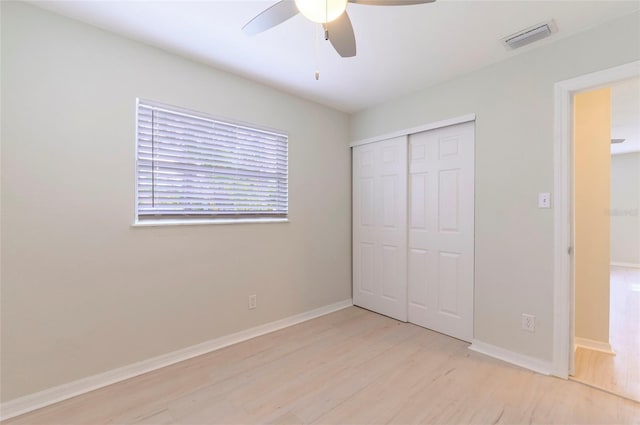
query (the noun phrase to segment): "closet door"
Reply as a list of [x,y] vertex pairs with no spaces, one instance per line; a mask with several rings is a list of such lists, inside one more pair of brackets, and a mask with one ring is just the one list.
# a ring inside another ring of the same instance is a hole
[[408,279],[408,318],[411,322],[466,341],[471,341],[473,334],[474,233],[474,123],[470,122],[415,134],[409,136],[409,204]]
[[407,321],[407,272],[406,263],[407,241],[406,221],[407,189],[407,136],[359,146],[353,148],[353,292],[354,304],[403,321]]

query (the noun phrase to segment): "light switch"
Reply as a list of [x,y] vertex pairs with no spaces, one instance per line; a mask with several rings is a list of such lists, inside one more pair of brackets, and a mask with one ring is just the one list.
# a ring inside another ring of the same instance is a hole
[[551,194],[549,193],[539,193],[538,198],[538,208],[542,208],[547,209],[551,208]]

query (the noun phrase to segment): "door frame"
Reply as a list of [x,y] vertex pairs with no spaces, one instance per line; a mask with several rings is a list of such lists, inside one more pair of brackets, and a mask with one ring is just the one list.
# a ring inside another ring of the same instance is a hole
[[574,222],[573,201],[573,96],[578,92],[600,88],[622,80],[640,76],[640,60],[584,75],[555,83],[554,88],[554,215],[554,294],[553,357],[552,374],[565,379],[573,372],[574,330],[575,325],[574,320],[575,299],[573,278],[574,262],[573,250],[574,246],[573,231]]

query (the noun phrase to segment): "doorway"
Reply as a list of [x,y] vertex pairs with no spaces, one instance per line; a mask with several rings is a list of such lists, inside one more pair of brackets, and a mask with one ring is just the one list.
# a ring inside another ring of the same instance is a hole
[[640,401],[640,340],[638,330],[640,322],[640,293],[634,290],[639,283],[640,268],[640,218],[638,214],[640,197],[640,78],[633,78],[601,88],[575,94],[573,103],[574,121],[573,154],[574,158],[573,201],[574,208],[573,221],[575,250],[573,259],[574,281],[574,371],[571,379],[614,393]]
[[[554,299],[555,318],[554,323],[554,374],[560,377],[567,378],[576,372],[574,361],[574,336],[577,324],[584,331],[584,325],[575,322],[585,315],[576,310],[576,293],[573,286],[576,279],[585,279],[579,277],[581,272],[574,268],[574,261],[580,248],[580,237],[574,239],[574,227],[577,217],[573,202],[578,193],[574,192],[574,176],[580,173],[572,166],[576,147],[573,140],[575,95],[585,92],[612,86],[624,80],[640,76],[640,60],[629,64],[557,83],[555,87],[556,109],[556,142],[555,147],[556,169],[554,185],[555,214],[554,219],[555,226]],[[637,372],[630,369],[631,364],[623,367],[613,365],[611,358],[618,362],[625,357],[633,358],[631,353],[627,356],[612,356],[610,352],[608,323],[600,323],[600,329],[595,331],[595,341],[600,340],[601,344],[591,348],[599,349],[601,355],[608,356],[610,369],[624,369],[623,373],[617,377],[610,373],[607,379],[609,383],[626,381],[632,388],[638,380]],[[606,322],[609,320],[609,239],[605,242],[599,241],[599,251],[606,256],[604,266],[599,268],[600,281],[606,281],[607,291],[599,295],[605,303],[606,314],[602,314],[603,307],[591,310],[590,315],[604,317]],[[612,305],[611,325],[616,326],[619,318],[632,319],[637,318],[638,310],[627,302],[627,310],[620,309],[619,305]],[[611,292],[611,299],[614,304],[621,299],[628,301],[633,298]],[[599,385],[595,381],[588,384],[614,392],[623,393],[612,386]],[[629,284],[627,274],[625,278],[617,278],[613,268],[614,274],[613,284],[625,280],[627,288],[634,288],[633,283]],[[596,212],[600,214],[600,219],[612,211],[609,204],[606,208],[601,208]],[[596,362],[587,359],[586,363],[590,366]],[[617,331],[612,328],[613,343]],[[585,339],[577,341],[583,345]],[[579,201],[575,207],[580,208]],[[607,188],[609,178],[607,173]],[[583,247],[583,253],[588,250]]]

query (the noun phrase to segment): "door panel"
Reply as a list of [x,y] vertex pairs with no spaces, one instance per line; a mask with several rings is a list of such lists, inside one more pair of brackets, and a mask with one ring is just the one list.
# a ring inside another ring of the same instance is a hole
[[444,252],[440,252],[438,270],[439,268],[438,285],[438,291],[439,311],[459,318],[458,298],[459,284],[459,278],[460,254]]
[[374,245],[370,243],[362,242],[359,245],[361,262],[360,267],[360,274],[361,278],[359,282],[359,290],[372,294],[374,293],[373,284],[374,260]]
[[400,273],[400,267],[398,259],[398,247],[385,245],[382,248],[382,296],[387,299],[393,301],[399,301],[399,293],[402,291],[398,284],[397,277]]
[[439,200],[439,209],[438,213],[439,221],[439,229],[441,233],[446,232],[458,232],[458,197],[460,196],[459,179],[459,175],[460,169],[454,170],[442,170],[439,174],[439,186],[438,190]]
[[427,205],[426,188],[428,184],[428,173],[417,173],[410,176],[410,191],[411,189],[410,198],[412,199],[410,217],[410,228],[413,229],[426,230],[427,217],[426,215]]
[[408,303],[427,309],[427,302],[429,298],[427,292],[427,286],[420,283],[429,280],[430,271],[432,270],[431,251],[413,248],[409,250],[409,254],[408,258],[409,266],[408,276],[409,282],[409,287],[412,288],[411,296]]
[[407,174],[407,137],[402,137],[360,146],[353,148],[353,257],[354,262],[353,291],[354,304],[403,321],[407,320]]
[[409,249],[408,286],[408,320],[414,323],[470,342],[473,336],[474,221],[474,123],[465,123],[457,125],[415,134],[409,136],[409,214],[408,245]]
[[369,227],[373,226],[374,222],[373,218],[375,209],[374,208],[374,182],[372,178],[362,178],[360,182],[361,200],[361,206],[360,210],[361,214],[360,221],[361,226],[365,227]]
[[398,177],[397,175],[387,175],[381,177],[382,197],[383,225],[386,228],[396,228],[398,225],[396,214],[397,208],[397,190],[398,190],[396,181]]

